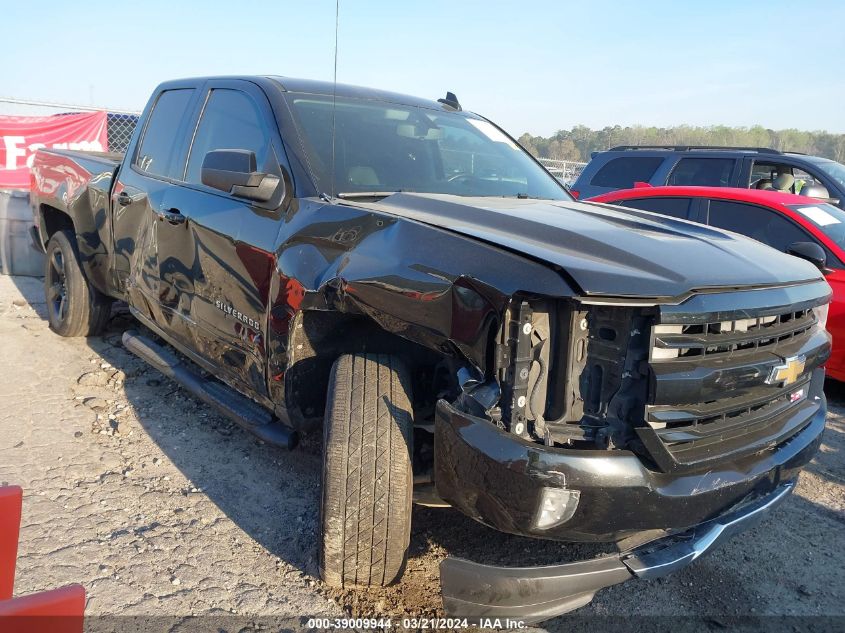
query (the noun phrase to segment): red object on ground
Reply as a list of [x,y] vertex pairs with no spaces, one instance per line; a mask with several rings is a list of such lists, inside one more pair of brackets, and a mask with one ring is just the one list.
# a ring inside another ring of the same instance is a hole
[[0,487],[0,601],[10,599],[13,594],[22,503],[22,489],[17,486]]
[[[845,263],[845,249],[827,235],[809,219],[789,206],[799,205],[809,207],[823,202],[812,198],[779,191],[721,187],[677,186],[656,187],[619,190],[590,198],[588,202],[617,203],[629,200],[660,197],[716,199],[757,205],[784,216],[802,228],[813,240],[833,253],[841,262]],[[826,366],[827,375],[839,381],[845,381],[845,269],[833,268],[825,276],[833,291],[833,298],[829,308],[827,328],[833,339],[832,355]]]
[[107,112],[96,112],[46,116],[0,116],[0,188],[30,189],[30,171],[31,157],[38,148],[53,148],[98,151],[105,151],[107,147]]
[[5,633],[82,633],[85,602],[85,589],[80,585],[72,585],[53,590],[12,598],[15,573],[22,504],[22,489],[17,486],[0,487],[0,632]]
[[81,585],[70,585],[58,589],[37,593],[0,602],[0,629],[5,633],[82,633],[84,624],[85,590]]

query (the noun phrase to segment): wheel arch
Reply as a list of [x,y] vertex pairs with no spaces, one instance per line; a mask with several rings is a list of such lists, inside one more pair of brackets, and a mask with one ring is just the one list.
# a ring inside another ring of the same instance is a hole
[[[439,390],[457,390],[455,375],[458,367],[466,364],[466,360],[450,352],[448,344],[442,349],[433,349],[388,331],[366,315],[320,310],[305,310],[297,313],[292,323],[287,356],[287,367],[283,375],[286,408],[294,426],[309,428],[319,425],[323,417],[331,370],[334,361],[343,354],[366,353],[382,353],[398,356],[406,363],[413,377],[414,411],[433,409]],[[270,380],[283,377],[278,374]]]
[[41,203],[38,207],[39,225],[40,229],[39,234],[39,238],[45,248],[51,237],[60,230],[69,230],[76,234],[76,228],[70,214],[66,211],[44,203]]

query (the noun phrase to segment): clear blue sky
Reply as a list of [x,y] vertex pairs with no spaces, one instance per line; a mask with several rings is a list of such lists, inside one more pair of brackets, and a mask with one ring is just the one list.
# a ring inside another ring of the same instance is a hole
[[[465,107],[494,119],[513,134],[548,134],[581,122],[594,128],[615,124],[763,125],[774,128],[824,129],[845,133],[845,3],[833,0],[753,1],[717,0],[640,2],[623,0],[486,2],[442,0],[341,0],[338,78],[341,82],[373,86],[434,98],[453,90]],[[14,3],[3,10],[0,95],[140,109],[156,83],[169,78],[213,74],[263,73],[332,79],[335,0],[191,1],[96,2],[76,1]]]

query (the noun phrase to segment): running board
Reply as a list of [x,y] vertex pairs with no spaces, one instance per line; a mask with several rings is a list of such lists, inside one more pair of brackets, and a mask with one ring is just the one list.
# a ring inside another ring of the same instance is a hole
[[199,375],[172,351],[133,330],[129,330],[123,333],[122,341],[125,348],[180,385],[201,400],[232,420],[237,424],[266,443],[291,450],[296,446],[298,438],[296,431],[287,428],[275,422],[273,415],[261,406],[229,387],[213,379],[206,379]]

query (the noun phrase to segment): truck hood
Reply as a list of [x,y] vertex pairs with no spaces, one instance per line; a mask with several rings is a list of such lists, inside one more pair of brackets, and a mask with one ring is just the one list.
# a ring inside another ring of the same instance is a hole
[[621,297],[678,298],[694,290],[786,284],[819,279],[820,272],[810,263],[777,251],[759,242],[727,231],[648,212],[592,203],[504,198],[473,198],[447,195],[396,193],[376,203],[362,205],[378,211],[414,220],[482,240],[560,267],[582,294]]

